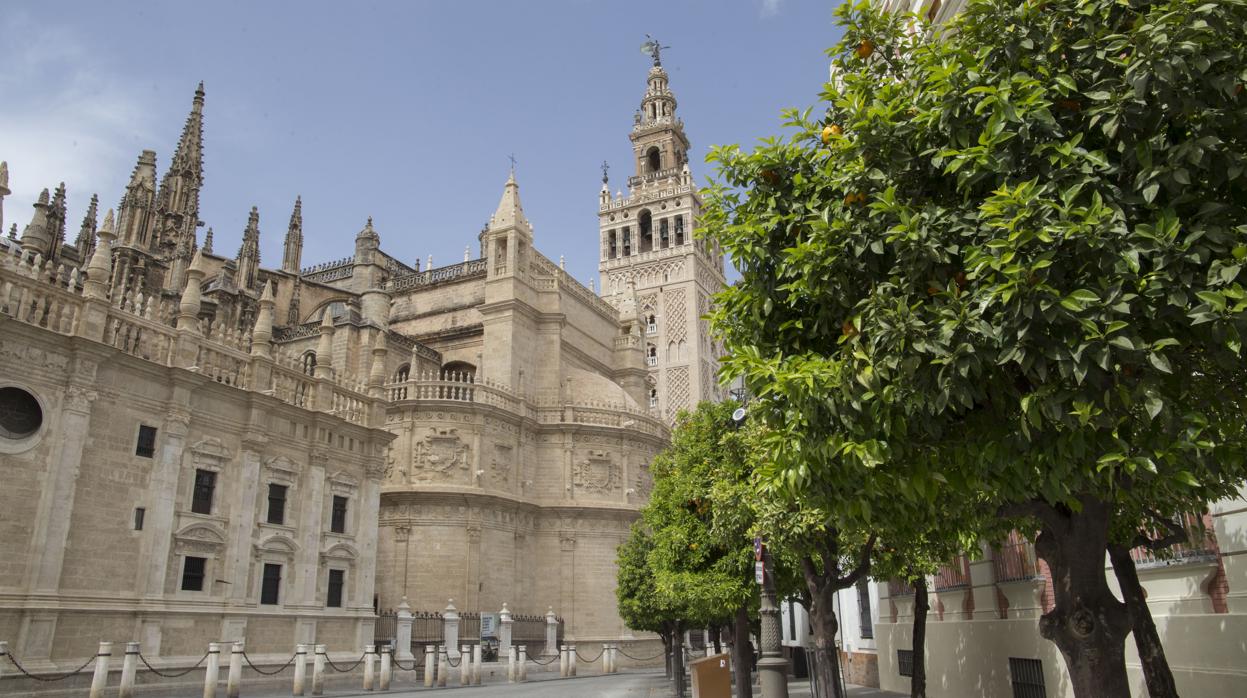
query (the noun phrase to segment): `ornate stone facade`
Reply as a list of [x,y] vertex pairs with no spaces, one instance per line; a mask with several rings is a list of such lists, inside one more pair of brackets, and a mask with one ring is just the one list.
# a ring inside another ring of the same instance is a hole
[[[0,240],[0,398],[5,399],[0,448],[7,479],[0,501],[10,511],[0,551],[0,634],[21,658],[50,661],[81,655],[100,639],[143,640],[146,656],[198,656],[207,640],[246,637],[252,653],[278,652],[312,639],[344,652],[370,641],[374,609],[396,607],[405,595],[414,608],[440,609],[452,598],[461,609],[542,614],[550,607],[566,619],[566,637],[591,640],[629,637],[614,608],[615,553],[651,487],[648,464],[668,440],[667,425],[647,403],[652,384],[635,303],[608,303],[537,251],[513,172],[490,223],[478,236],[480,258],[424,271],[385,253],[370,219],[355,236],[352,256],[302,268],[302,201],[293,205],[280,269],[260,267],[261,213],[252,209],[238,255],[229,259],[212,251],[212,230],[198,234],[205,93],[200,85],[170,172],[158,179],[153,151],[143,151],[119,207],[98,224],[93,213],[73,246],[62,239],[64,191],[40,201],[21,241]],[[19,431],[34,404],[42,420],[36,432]],[[664,273],[686,274],[675,260]]]

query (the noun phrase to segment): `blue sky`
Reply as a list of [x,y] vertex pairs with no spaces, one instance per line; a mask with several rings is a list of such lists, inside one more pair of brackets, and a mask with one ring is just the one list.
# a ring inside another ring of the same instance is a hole
[[259,206],[263,266],[280,266],[282,240],[296,194],[303,197],[306,264],[348,256],[356,233],[371,214],[386,250],[409,262],[432,255],[436,266],[459,260],[497,204],[513,152],[522,197],[539,249],[554,260],[566,254],[568,271],[587,283],[597,269],[596,201],[603,159],[611,163],[612,189],[621,189],[632,168],[628,134],[650,62],[638,50],[648,32],[672,47],[663,56],[693,148],[693,172],[703,184],[711,169],[701,161],[711,144],[750,142],[780,132],[780,109],[813,104],[828,70],[823,50],[837,41],[832,2],[781,0],[446,2],[31,2],[8,0],[0,17],[0,159],[9,161],[13,193],[5,202],[5,225],[25,226],[38,190],[67,182],[71,242],[92,192],[99,192],[102,208],[116,206],[140,149],[156,149],[161,176],[174,148],[198,80],[205,81],[205,186],[201,196],[201,218],[214,229],[216,253],[235,254],[251,205]]

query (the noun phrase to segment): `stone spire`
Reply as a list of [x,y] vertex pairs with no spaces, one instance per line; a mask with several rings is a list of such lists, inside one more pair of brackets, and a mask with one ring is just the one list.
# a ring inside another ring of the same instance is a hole
[[489,231],[499,231],[513,228],[523,233],[531,239],[532,233],[531,226],[525,216],[523,211],[515,175],[513,168],[504,187],[504,191],[498,206],[489,223],[488,227]]
[[46,256],[50,259],[56,259],[60,257],[61,249],[65,241],[66,233],[67,201],[65,182],[61,182],[56,189],[52,199],[48,216],[48,227],[51,237],[51,241]]
[[184,286],[184,275],[191,261],[196,245],[199,222],[199,195],[203,180],[203,162],[202,139],[204,92],[201,81],[193,98],[191,111],[186,120],[182,134],[168,169],[163,177],[156,200],[157,217],[155,223],[159,227],[152,241],[152,247],[158,247],[162,258],[171,263],[165,289],[176,292]]
[[30,222],[24,230],[21,239],[21,245],[24,252],[30,255],[38,254],[47,256],[51,240],[51,233],[49,229],[49,211],[51,207],[49,203],[49,192],[45,187],[34,205],[35,211]]
[[116,236],[119,244],[140,247],[150,247],[153,242],[152,235],[155,223],[156,175],[156,153],[151,150],[143,150],[139,157],[126,190],[118,207]]
[[204,243],[202,248],[204,253],[209,254],[213,254],[213,229],[209,227],[205,235]]
[[86,213],[82,221],[78,235],[75,241],[75,246],[78,252],[79,259],[85,264],[89,259],[95,247],[95,239],[97,227],[98,203],[98,195],[93,194]]
[[285,239],[282,270],[296,275],[300,271],[301,255],[303,243],[301,203],[301,196],[298,196],[294,205]]
[[0,161],[0,231],[3,231],[4,226],[3,203],[5,197],[12,193],[9,187],[9,173],[8,166],[6,161]]
[[102,224],[97,231],[98,240],[92,255],[86,266],[87,279],[84,285],[84,291],[87,298],[106,299],[108,294],[109,282],[112,272],[112,257],[111,244],[114,237],[114,216],[111,208],[106,213]]
[[237,271],[235,279],[235,283],[238,288],[250,290],[255,288],[260,264],[258,216],[258,209],[254,205],[250,212],[248,223],[244,231],[243,238],[237,258]]

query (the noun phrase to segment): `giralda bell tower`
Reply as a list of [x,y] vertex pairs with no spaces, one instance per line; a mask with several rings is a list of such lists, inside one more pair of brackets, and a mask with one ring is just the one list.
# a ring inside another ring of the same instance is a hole
[[662,64],[658,42],[649,41],[642,49],[654,59],[639,110],[635,114],[630,135],[636,171],[627,181],[627,193],[611,194],[605,168],[599,199],[600,259],[601,294],[618,308],[635,302],[650,376],[649,404],[671,422],[680,409],[692,409],[700,400],[719,400],[722,395],[715,378],[721,349],[711,337],[707,320],[701,319],[708,313],[712,295],[724,286],[723,257],[718,248],[692,237],[702,206],[688,161],[689,143],[681,120],[676,116],[677,102]]

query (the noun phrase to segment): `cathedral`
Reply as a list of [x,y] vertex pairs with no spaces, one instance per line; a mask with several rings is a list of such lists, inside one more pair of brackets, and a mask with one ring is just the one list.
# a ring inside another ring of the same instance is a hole
[[[540,252],[512,170],[498,204],[462,262],[425,270],[385,252],[382,232],[367,219],[341,260],[304,264],[301,200],[290,211],[280,268],[260,266],[260,213],[253,207],[237,255],[219,254],[201,216],[205,90],[200,83],[168,169],[160,174],[155,151],[143,150],[115,210],[101,214],[95,196],[72,244],[67,239],[65,186],[43,192],[22,232],[0,239],[0,458],[5,476],[0,562],[0,637],[28,668],[52,670],[91,653],[98,640],[142,641],[144,655],[171,666],[199,657],[207,641],[244,639],[252,656],[287,655],[295,643],[324,643],[344,656],[372,641],[376,610],[400,606],[438,612],[452,602],[462,611],[560,615],[568,639],[591,643],[632,637],[614,609],[615,553],[652,487],[648,464],[667,442],[675,413],[721,395],[714,378],[720,353],[704,318],[712,294],[724,284],[722,252],[693,237],[700,203],[688,161],[689,143],[657,51],[631,131],[636,173],[613,196],[604,175],[599,201],[601,290],[587,288]],[[10,171],[0,164],[0,227]]]

